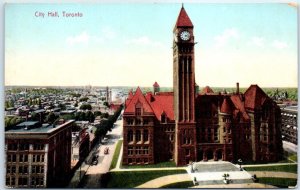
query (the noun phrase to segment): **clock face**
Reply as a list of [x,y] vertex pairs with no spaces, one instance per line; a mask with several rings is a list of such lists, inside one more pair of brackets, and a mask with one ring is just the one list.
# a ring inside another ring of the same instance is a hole
[[183,31],[182,33],[181,31],[180,38],[185,41],[186,41],[190,39],[190,33],[187,31]]

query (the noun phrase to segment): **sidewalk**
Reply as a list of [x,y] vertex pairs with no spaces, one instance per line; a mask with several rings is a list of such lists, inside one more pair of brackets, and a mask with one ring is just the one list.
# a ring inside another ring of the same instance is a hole
[[191,181],[189,174],[176,174],[174,175],[169,175],[157,178],[149,181],[143,184],[136,187],[137,188],[159,188],[165,185],[172,184],[170,183],[175,183],[187,181]]

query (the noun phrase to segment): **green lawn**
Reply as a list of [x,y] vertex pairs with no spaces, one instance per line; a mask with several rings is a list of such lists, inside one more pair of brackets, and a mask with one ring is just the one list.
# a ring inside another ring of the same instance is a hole
[[170,167],[176,167],[176,166],[175,162],[171,161],[167,162],[161,162],[156,164],[140,165],[123,165],[122,168],[131,168],[129,169],[134,168],[155,168]]
[[267,166],[251,167],[242,167],[247,171],[271,171],[282,172],[286,172],[297,173],[297,164],[293,164],[291,165],[287,165],[271,166]]
[[110,172],[108,177],[108,181],[107,188],[133,188],[146,182],[154,179],[160,177],[168,175],[179,174],[186,173],[186,170],[157,170],[153,171],[138,171]]
[[283,178],[259,178],[258,184],[259,183],[267,184],[283,188],[287,188],[289,186],[296,186],[297,184],[297,179]]
[[191,181],[183,181],[185,182],[181,182],[173,183],[160,187],[161,188],[188,188],[194,186],[193,182]]
[[117,143],[113,157],[110,167],[110,170],[116,167],[120,152],[120,151],[122,144],[123,140],[119,140]]
[[297,154],[293,154],[288,157],[288,158],[296,162],[297,162]]

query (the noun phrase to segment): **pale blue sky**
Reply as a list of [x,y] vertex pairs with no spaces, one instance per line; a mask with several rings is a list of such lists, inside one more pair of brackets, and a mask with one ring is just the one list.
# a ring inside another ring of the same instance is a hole
[[[5,85],[96,85],[151,86],[156,80],[162,86],[172,86],[172,31],[182,4],[164,4],[160,3],[152,4],[102,4],[7,4],[5,8]],[[195,47],[196,82],[201,86],[233,86],[239,81],[242,87],[257,84],[261,86],[286,86],[297,87],[297,8],[286,4],[209,4],[187,3],[183,5],[194,25],[194,31],[195,39],[198,43]],[[50,11],[57,11],[61,17],[57,18],[48,17],[40,18],[35,16],[36,11],[42,12],[46,14]],[[62,17],[62,11],[71,12],[81,12],[84,17],[76,18],[66,18]]]

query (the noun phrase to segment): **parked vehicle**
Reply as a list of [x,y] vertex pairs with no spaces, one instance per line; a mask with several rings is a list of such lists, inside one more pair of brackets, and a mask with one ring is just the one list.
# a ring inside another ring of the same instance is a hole
[[97,165],[98,163],[98,161],[99,155],[94,155],[92,159],[92,165]]
[[104,154],[109,154],[109,148],[107,146],[104,151]]

